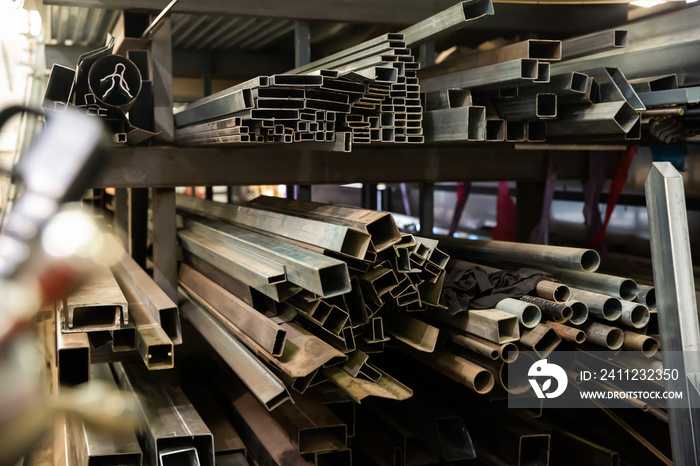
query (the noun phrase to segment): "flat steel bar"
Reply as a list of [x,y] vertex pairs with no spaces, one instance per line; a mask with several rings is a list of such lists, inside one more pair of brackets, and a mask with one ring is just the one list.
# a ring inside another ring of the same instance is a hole
[[83,285],[61,303],[62,316],[61,320],[63,332],[83,332],[113,330],[119,329],[122,323],[129,324],[128,304],[110,269],[106,266],[97,268]]
[[470,21],[476,20],[484,16],[493,15],[494,11],[491,0],[470,0],[461,2],[455,5],[398,32],[404,35],[406,46],[412,48],[430,40],[438,36],[445,35],[463,28],[467,26]]
[[432,92],[450,88],[475,88],[484,89],[504,87],[512,84],[517,85],[524,80],[534,80],[538,77],[537,60],[533,59],[517,59],[496,64],[423,79],[420,84],[422,92]]
[[181,264],[178,281],[180,285],[188,292],[200,297],[214,307],[232,323],[252,339],[266,351],[274,356],[279,356],[283,353],[286,337],[286,333],[276,324],[259,312],[200,273],[185,264]]
[[193,466],[214,466],[214,445],[212,435],[197,412],[179,387],[175,384],[164,382],[162,377],[158,377],[142,368],[139,363],[125,362],[111,365],[118,383],[122,389],[141,395],[136,397],[139,408],[141,423],[139,431],[147,451],[150,464],[164,466],[171,462],[183,461],[195,452],[198,460]]
[[423,126],[427,142],[464,141],[485,141],[486,108],[479,106],[464,106],[460,107],[428,111],[424,112],[424,121]]
[[429,353],[435,350],[440,331],[439,329],[420,320],[402,313],[397,313],[390,318],[386,324],[386,331],[395,338],[418,351],[427,352]]
[[654,162],[645,184],[645,190],[648,212],[652,256],[662,351],[663,367],[679,370],[679,379],[665,381],[666,390],[673,391],[683,389],[687,396],[667,400],[670,433],[674,464],[700,464],[700,343],[700,336],[692,261],[691,256],[683,178],[670,162]]
[[296,240],[360,259],[364,258],[370,243],[370,234],[340,225],[308,219],[291,215],[257,209],[241,205],[232,205],[197,199],[189,196],[178,196],[177,201],[178,207],[198,214],[211,216]]
[[[96,429],[80,419],[72,419],[73,433],[73,438],[78,462],[78,466],[108,466],[116,464],[126,466],[142,466],[142,452],[134,432],[126,432],[114,433]],[[93,380],[97,380],[117,390],[117,386],[109,366],[105,363],[92,365]]]
[[180,321],[177,306],[155,282],[128,254],[123,253],[118,262],[113,265],[113,271],[116,279],[125,294],[124,288],[128,287],[133,296],[131,299],[143,305],[165,332],[169,338],[175,344],[182,344]]
[[246,229],[218,221],[201,218],[194,220],[187,218],[185,222],[186,227],[195,234],[217,235],[236,247],[278,263],[285,268],[287,280],[323,297],[330,297],[350,292],[350,284],[347,266],[344,262],[321,255]]
[[202,307],[198,305],[193,301],[188,301],[182,305],[183,314],[206,339],[223,360],[236,374],[261,403],[269,410],[273,410],[282,403],[290,398],[283,382],[265,365],[229,332],[220,323],[216,318],[212,316]]
[[616,48],[626,47],[628,42],[627,31],[622,29],[616,29],[598,32],[583,36],[573,38],[562,41],[562,59],[568,59],[605,51]]

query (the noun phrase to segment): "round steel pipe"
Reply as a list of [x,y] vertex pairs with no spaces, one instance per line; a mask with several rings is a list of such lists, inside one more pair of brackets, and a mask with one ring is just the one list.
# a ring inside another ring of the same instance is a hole
[[542,313],[540,309],[537,305],[520,300],[511,298],[507,298],[496,303],[495,309],[517,316],[520,324],[527,328],[533,328],[541,321]]
[[539,297],[559,303],[564,303],[570,299],[571,293],[569,287],[563,284],[551,281],[543,280],[536,285],[536,292]]
[[594,272],[600,266],[600,257],[596,251],[588,249],[540,245],[531,244],[484,240],[468,240],[439,236],[441,248],[456,257],[474,261],[500,264],[505,263],[522,264],[532,267],[553,267],[590,272]]
[[588,322],[581,327],[586,333],[586,337],[588,341],[600,346],[606,347],[611,350],[618,350],[623,346],[624,340],[624,334],[622,330],[618,328],[594,322]]
[[607,295],[625,300],[634,300],[638,292],[638,286],[634,280],[626,278],[597,273],[589,273],[577,271],[554,268],[547,268],[545,269],[559,280],[575,288]]
[[620,319],[621,322],[631,327],[638,328],[642,328],[646,326],[650,319],[650,310],[644,305],[639,303],[627,301],[622,301],[622,309]]
[[[498,345],[488,345],[482,342],[470,338],[464,335],[445,329],[441,329],[441,333],[448,339],[445,343],[455,344],[467,349],[492,360],[499,360],[499,354]],[[448,350],[451,345],[447,345],[446,348]]]
[[580,329],[549,321],[544,323],[551,328],[564,340],[580,344],[586,341],[586,333]]
[[656,354],[659,348],[659,343],[655,338],[630,331],[624,331],[624,338],[623,349],[630,351],[639,351],[646,357],[650,358]]
[[493,388],[495,384],[495,379],[492,373],[487,369],[464,358],[451,353],[436,351],[432,353],[426,353],[415,350],[405,345],[401,345],[400,348],[415,359],[480,394],[484,394],[490,392]]
[[588,306],[589,313],[609,321],[614,321],[620,318],[622,311],[622,302],[620,299],[598,293],[571,287],[572,299],[583,302]]
[[127,112],[134,103],[142,87],[142,79],[138,68],[132,61],[117,55],[107,55],[95,61],[88,72],[88,84],[90,90],[99,104],[108,108],[117,108]]
[[561,303],[557,303],[552,301],[537,297],[526,295],[521,298],[522,301],[538,306],[544,315],[545,314],[551,316],[556,322],[563,323],[567,321],[572,317],[573,313],[572,309],[567,304]]
[[575,325],[580,325],[584,323],[588,318],[589,313],[588,306],[583,302],[571,299],[565,303],[572,309],[572,316],[570,322]]
[[642,285],[638,285],[638,294],[634,301],[643,304],[650,309],[656,308],[656,301],[655,290],[654,286]]

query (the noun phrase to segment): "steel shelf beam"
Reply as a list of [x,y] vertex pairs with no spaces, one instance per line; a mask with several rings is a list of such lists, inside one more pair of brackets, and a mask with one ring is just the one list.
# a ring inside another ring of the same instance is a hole
[[[547,170],[547,155],[545,150],[519,151],[513,150],[512,145],[497,146],[484,144],[364,149],[357,149],[345,157],[333,152],[303,151],[279,147],[223,148],[129,147],[114,150],[102,174],[95,182],[95,188],[112,187],[161,187],[221,185],[292,184],[343,184],[360,182],[371,183],[469,181],[529,181],[544,180]],[[588,174],[588,156],[586,151],[555,151],[559,179],[580,179]],[[617,165],[619,152],[612,151],[605,159],[607,176],[611,177]]]

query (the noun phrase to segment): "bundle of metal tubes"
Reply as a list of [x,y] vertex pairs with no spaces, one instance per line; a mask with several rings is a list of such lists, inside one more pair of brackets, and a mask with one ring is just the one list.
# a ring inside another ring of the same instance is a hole
[[700,39],[695,26],[700,20],[700,10],[690,8],[631,24],[625,29],[612,29],[562,41],[533,39],[446,60],[441,64],[422,69],[418,74],[424,98],[426,142],[462,141],[557,142],[621,142],[641,139],[643,129],[656,140],[672,143],[695,136],[698,128],[696,117],[700,100],[700,82],[696,77],[700,62],[690,51],[697,47]]
[[[236,206],[182,196],[177,198],[179,253],[179,311],[183,316],[184,347],[175,361],[172,342],[181,342],[178,309],[145,272],[127,255],[58,306],[54,322],[44,322],[48,354],[52,354],[50,334],[57,338],[56,367],[60,386],[79,384],[91,378],[136,394],[141,423],[136,431],[104,434],[85,421],[66,419],[61,432],[78,440],[70,452],[80,464],[118,459],[126,464],[140,464],[142,454],[159,466],[173,461],[212,465],[224,460],[233,464],[433,464],[478,458],[489,463],[496,458],[509,464],[551,456],[569,457],[559,449],[574,446],[614,457],[618,454],[557,420],[521,419],[504,409],[495,425],[488,423],[508,393],[519,394],[530,387],[507,381],[507,366],[536,354],[543,359],[554,350],[634,350],[639,356],[625,354],[625,364],[641,368],[659,365],[654,289],[624,278],[595,273],[600,261],[594,250],[413,236],[399,232],[390,213],[267,197]],[[529,294],[501,299],[492,309],[453,309],[440,303],[456,263],[490,272],[526,266],[545,272]],[[666,414],[629,398],[630,403],[663,422]],[[482,409],[484,397],[489,400],[490,411]],[[178,371],[153,371],[177,366]]]
[[350,152],[352,144],[387,143],[424,143],[422,121],[421,90],[416,74],[419,67],[410,49],[434,37],[463,27],[467,22],[494,13],[490,0],[469,0],[455,6],[399,32],[386,34],[282,74],[258,77],[182,107],[175,111],[176,143],[183,145],[258,143],[301,143],[313,149]]

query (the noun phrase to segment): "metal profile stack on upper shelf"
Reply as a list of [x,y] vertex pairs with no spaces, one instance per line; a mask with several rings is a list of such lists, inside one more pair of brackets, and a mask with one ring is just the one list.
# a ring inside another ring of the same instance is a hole
[[[604,169],[607,178],[617,169],[619,153],[630,143],[651,137],[671,143],[694,136],[695,75],[700,63],[677,53],[697,47],[700,8],[691,8],[627,26],[563,41],[530,39],[418,69],[411,47],[429,55],[435,38],[473,24],[495,12],[490,0],[465,1],[411,27],[378,37],[290,71],[260,76],[173,111],[170,19],[166,19],[150,45],[154,111],[153,131],[165,145],[119,148],[94,186],[120,188],[116,219],[127,249],[146,266],[147,194],[139,188],[152,188],[153,279],[170,301],[179,301],[189,331],[203,335],[220,359],[182,358],[182,378],[155,377],[144,370],[170,366],[177,333],[137,342],[143,362],[118,362],[107,377],[129,391],[150,393],[138,406],[144,422],[140,434],[152,463],[178,459],[209,464],[220,461],[246,465],[246,456],[258,464],[310,464],[431,463],[466,460],[476,455],[491,463],[541,460],[542,456],[574,461],[575,451],[595,452],[614,462],[617,454],[574,433],[549,434],[552,424],[477,408],[482,420],[495,413],[510,421],[508,428],[466,429],[462,403],[480,407],[490,391],[505,393],[502,371],[511,363],[504,347],[533,350],[542,357],[558,345],[574,347],[588,337],[588,347],[615,351],[624,344],[653,356],[665,334],[648,329],[656,316],[647,295],[598,288],[592,266],[576,272],[547,269],[560,283],[542,279],[514,304],[498,302],[495,311],[445,305],[444,277],[463,263],[443,253],[452,243],[431,238],[432,221],[422,222],[422,237],[399,233],[389,213],[262,198],[244,205],[229,206],[176,197],[174,187],[244,184],[497,180],[542,181],[551,162],[558,160],[560,180],[587,176],[589,148],[611,150]],[[469,252],[463,242],[450,249],[455,257],[515,271],[514,264],[532,265],[538,254],[500,256],[481,243]],[[129,300],[144,305],[131,287],[151,283],[122,264],[113,274]],[[354,405],[367,395],[403,400],[407,409],[369,399],[359,409]],[[429,382],[437,371],[458,383],[451,385],[442,379],[441,401]],[[518,153],[514,142],[563,144]],[[521,447],[516,458],[492,441],[497,436]],[[617,310],[609,314],[590,290],[604,292]],[[569,284],[582,288],[576,296],[558,296]],[[551,450],[553,437],[559,445],[575,446],[571,451]],[[522,313],[534,306],[542,312],[537,320]],[[157,429],[160,422],[179,427],[168,434]],[[152,324],[164,315],[152,310],[145,320]],[[230,445],[217,444],[216,431],[230,439]],[[188,414],[181,423],[164,412]],[[502,142],[498,144],[447,144],[443,142]],[[653,411],[662,424],[666,413]],[[565,146],[573,152],[548,152]],[[416,395],[403,382],[415,383]],[[168,435],[179,447],[168,448]],[[636,460],[644,453],[627,451]]]

